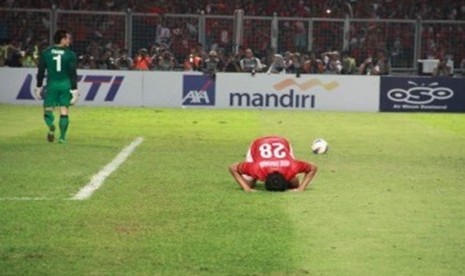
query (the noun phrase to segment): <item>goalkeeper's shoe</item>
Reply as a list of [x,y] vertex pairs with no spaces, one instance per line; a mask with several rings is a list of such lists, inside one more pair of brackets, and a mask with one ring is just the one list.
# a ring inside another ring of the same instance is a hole
[[66,142],[66,140],[62,138],[59,139],[59,144],[65,144]]
[[53,127],[50,127],[50,131],[47,134],[47,141],[49,142],[53,142],[55,138],[54,132],[55,130],[55,126],[51,126]]

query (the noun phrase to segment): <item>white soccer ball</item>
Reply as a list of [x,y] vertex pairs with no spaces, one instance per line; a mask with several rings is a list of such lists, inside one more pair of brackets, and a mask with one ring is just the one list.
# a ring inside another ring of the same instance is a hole
[[315,139],[312,143],[311,148],[314,154],[324,154],[328,151],[329,147],[327,141],[321,138],[317,138],[319,139]]

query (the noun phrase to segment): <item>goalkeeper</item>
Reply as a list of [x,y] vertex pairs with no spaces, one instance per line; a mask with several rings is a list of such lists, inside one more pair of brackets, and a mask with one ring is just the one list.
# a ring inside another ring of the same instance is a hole
[[57,30],[53,37],[55,45],[48,48],[43,51],[40,56],[39,61],[37,79],[37,84],[34,90],[34,97],[38,100],[42,100],[42,88],[45,71],[47,72],[47,79],[46,83],[47,87],[46,92],[43,98],[44,102],[44,120],[49,130],[47,134],[47,141],[53,142],[55,138],[55,120],[53,112],[55,107],[59,107],[60,113],[59,124],[60,132],[59,143],[65,143],[66,139],[66,135],[69,123],[69,106],[74,104],[78,101],[77,80],[77,63],[76,54],[68,48],[71,42],[71,36],[69,32],[65,30]]

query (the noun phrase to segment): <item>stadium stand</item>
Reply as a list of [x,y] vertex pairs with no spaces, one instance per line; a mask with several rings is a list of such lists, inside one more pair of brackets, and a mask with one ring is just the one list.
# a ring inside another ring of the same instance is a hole
[[[127,66],[117,67],[114,62],[120,58],[121,50],[128,47],[126,40],[127,13],[131,13],[132,40],[129,55],[135,62],[141,49],[146,49],[152,61],[149,70],[194,70],[200,66],[189,64],[189,56],[196,52],[197,59],[207,59],[209,50],[219,50],[219,58],[229,57],[235,60],[242,60],[241,52],[234,49],[233,37],[234,33],[232,10],[243,9],[246,16],[243,22],[243,34],[241,46],[252,49],[254,53],[266,66],[270,66],[275,53],[285,54],[289,52],[301,57],[301,64],[308,63],[312,52],[318,55],[331,50],[349,52],[358,66],[381,50],[386,51],[393,68],[416,68],[415,58],[452,59],[457,70],[462,67],[465,56],[462,47],[465,43],[465,1],[414,0],[331,0],[321,1],[237,0],[233,1],[209,0],[179,1],[118,0],[96,1],[73,0],[57,1],[34,0],[16,1],[7,0],[2,3],[0,13],[0,65],[13,66],[32,66],[41,49],[49,45],[51,24],[72,30],[74,37],[73,47],[80,57],[80,65],[86,68],[115,69],[127,69]],[[274,48],[272,40],[272,16],[277,16],[279,40]],[[200,12],[204,15],[204,40],[200,42],[199,36]],[[344,29],[346,19],[350,19],[348,31]],[[418,27],[421,21],[420,36],[415,37]],[[421,38],[420,50],[414,47]],[[348,45],[344,45],[343,36],[347,36]],[[312,38],[307,32],[312,27]]]
[[421,18],[425,20],[465,20],[465,1],[419,0],[404,0],[400,1],[390,0],[349,0],[345,1],[339,0],[312,1],[306,0],[291,1],[269,0],[236,0],[232,1],[216,0],[193,0],[189,1],[179,0],[162,0],[158,1],[146,0],[131,0],[127,1],[117,0],[98,1],[76,0],[53,1],[41,0],[27,0],[19,1],[5,0],[2,6],[8,8],[22,8],[45,9],[49,8],[53,5],[62,10],[86,10],[109,11],[123,11],[129,8],[136,12],[147,12],[183,14],[195,14],[204,11],[208,14],[223,15],[230,15],[232,10],[239,9],[245,10],[247,15],[266,16],[272,16],[275,12],[284,17],[324,17],[329,8],[333,17],[344,17],[348,12],[355,18],[409,19]]

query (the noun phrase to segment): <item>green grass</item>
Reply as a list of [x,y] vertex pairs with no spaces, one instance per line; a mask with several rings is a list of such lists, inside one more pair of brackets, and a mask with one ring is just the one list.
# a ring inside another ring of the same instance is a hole
[[[423,114],[261,111],[188,109],[104,108],[77,107],[72,109],[68,143],[64,145],[45,143],[46,130],[39,107],[0,105],[0,269],[0,275],[457,275],[464,274],[465,230],[465,116],[461,114]],[[309,189],[302,193],[244,193],[228,174],[227,165],[243,159],[250,142],[256,137],[271,134],[286,136],[292,143],[297,157],[317,163],[320,171]],[[140,135],[145,140],[88,201],[68,200],[123,148]],[[308,145],[316,137],[324,137],[330,144],[330,153],[320,156],[312,155]],[[46,200],[12,200],[19,197],[42,198]]]

